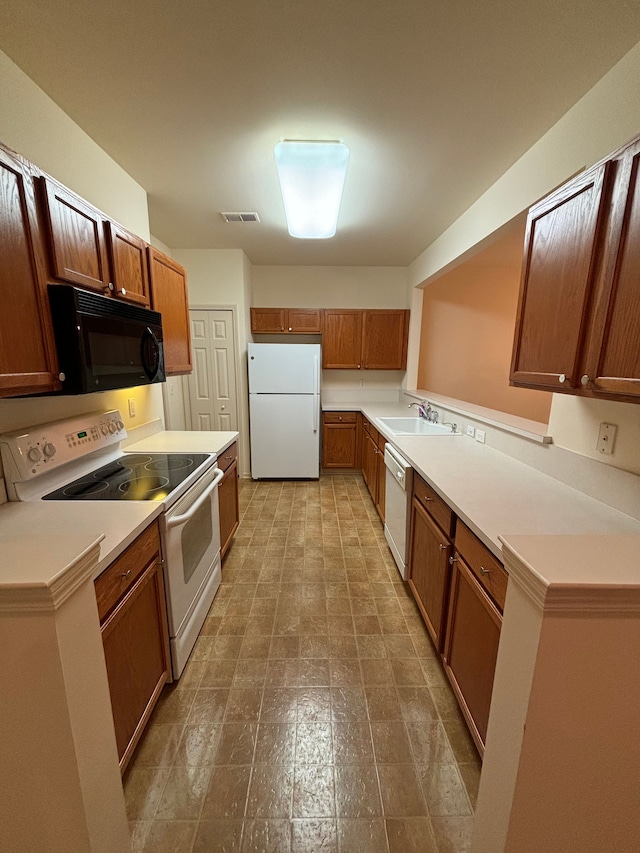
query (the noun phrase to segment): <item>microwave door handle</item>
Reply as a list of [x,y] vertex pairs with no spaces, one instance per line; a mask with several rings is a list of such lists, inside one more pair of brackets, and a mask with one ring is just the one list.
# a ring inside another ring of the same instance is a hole
[[166,523],[167,529],[182,525],[192,518],[198,510],[206,501],[210,496],[224,476],[224,472],[216,468],[217,472],[211,483],[203,493],[199,497],[186,513],[179,515],[167,518]]
[[[157,338],[151,328],[147,327],[143,334],[141,342],[141,358],[143,367],[150,381],[154,381],[158,374],[160,367],[160,345]],[[147,355],[147,341],[150,341],[154,351],[153,363],[150,364]]]

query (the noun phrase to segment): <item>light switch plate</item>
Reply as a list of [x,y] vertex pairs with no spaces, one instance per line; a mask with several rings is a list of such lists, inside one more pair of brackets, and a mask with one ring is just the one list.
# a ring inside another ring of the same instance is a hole
[[136,410],[135,399],[133,398],[129,398],[128,401],[128,405],[129,417],[133,419],[136,415]]
[[475,440],[481,443],[485,443],[485,431],[480,429],[476,429],[475,432]]
[[598,436],[597,445],[597,452],[606,455],[613,455],[615,441],[617,430],[617,426],[612,424],[605,423],[601,423]]

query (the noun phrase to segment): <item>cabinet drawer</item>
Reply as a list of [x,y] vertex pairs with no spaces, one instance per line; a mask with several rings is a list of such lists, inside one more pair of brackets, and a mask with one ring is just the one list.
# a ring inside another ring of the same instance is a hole
[[328,424],[343,423],[351,423],[355,424],[357,419],[357,412],[323,412],[323,422]]
[[94,584],[100,620],[101,624],[125,593],[129,590],[148,565],[159,552],[159,534],[158,525],[155,521],[141,534],[127,550],[96,578]]
[[414,471],[414,484],[413,489],[414,495],[424,508],[434,519],[440,526],[444,532],[448,537],[452,537],[455,529],[455,514],[441,497]]
[[233,442],[229,447],[218,456],[217,461],[217,467],[223,471],[226,471],[235,460],[237,460],[237,442]]
[[458,522],[455,539],[455,545],[457,550],[464,559],[482,586],[502,611],[504,607],[508,578],[508,574],[502,565],[478,538],[462,522]]

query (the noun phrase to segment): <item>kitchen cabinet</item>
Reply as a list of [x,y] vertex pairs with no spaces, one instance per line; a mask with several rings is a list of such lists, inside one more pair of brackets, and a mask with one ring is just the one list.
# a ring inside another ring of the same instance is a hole
[[403,310],[381,310],[365,310],[363,314],[362,337],[362,356],[361,363],[365,369],[386,370],[406,370],[409,318],[409,311]]
[[386,482],[386,467],[384,461],[384,447],[386,443],[384,438],[370,423],[364,416],[362,422],[361,442],[362,470],[363,478],[373,502],[382,521],[384,522]]
[[147,246],[152,310],[162,313],[165,365],[166,375],[176,375],[190,373],[192,369],[190,335],[189,309],[186,273],[183,267],[153,247]]
[[67,282],[106,295],[110,293],[110,278],[104,232],[105,219],[99,211],[87,202],[50,177],[45,176],[38,178],[48,233],[51,271],[52,277],[62,282]]
[[442,652],[444,641],[451,572],[449,560],[452,553],[451,537],[455,526],[455,516],[448,506],[418,474],[414,472],[414,479],[411,509],[411,527],[409,557],[409,585],[423,617],[428,631],[438,652]]
[[322,311],[318,309],[276,308],[255,308],[251,307],[251,333],[276,334],[320,334],[322,330]]
[[221,552],[221,559],[227,553],[239,524],[238,476],[237,455],[237,442],[235,442],[218,457],[217,465],[225,474],[218,487],[220,526]]
[[28,162],[0,147],[0,287],[1,310],[0,315],[0,397],[49,392],[60,389],[55,348],[46,292],[46,264],[38,229],[33,181]]
[[[459,522],[456,534],[448,618],[443,658],[445,670],[479,751],[483,753],[489,716],[502,619],[502,610],[506,588],[506,573],[501,565],[468,528]],[[489,581],[492,577],[500,578],[492,596]]]
[[325,309],[324,314],[323,349],[323,369],[355,369],[404,370],[406,366],[408,334],[409,312],[405,310],[367,310]]
[[108,252],[111,274],[110,291],[118,298],[146,307],[150,305],[148,271],[145,241],[113,222],[107,220],[105,224]]
[[323,412],[322,449],[322,468],[345,468],[352,469],[358,467],[358,425],[356,412]]
[[362,311],[356,310],[334,309],[325,309],[322,345],[323,369],[360,369],[361,365],[362,331]]
[[169,680],[170,668],[169,644],[158,525],[154,521],[116,561],[109,566],[95,581],[95,586],[112,708],[120,768],[124,772],[158,699],[163,686]]
[[640,137],[572,180],[530,209],[527,223],[523,269],[510,378],[513,385],[635,402],[640,398],[640,295],[637,284],[640,267],[640,187],[638,183]]

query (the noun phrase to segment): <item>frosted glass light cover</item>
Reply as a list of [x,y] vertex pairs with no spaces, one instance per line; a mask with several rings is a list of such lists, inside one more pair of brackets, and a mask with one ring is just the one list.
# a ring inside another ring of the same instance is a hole
[[335,236],[336,228],[349,157],[349,149],[345,144],[336,142],[285,141],[277,144],[274,149],[275,158],[284,204],[289,234],[298,238],[322,239]]

